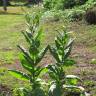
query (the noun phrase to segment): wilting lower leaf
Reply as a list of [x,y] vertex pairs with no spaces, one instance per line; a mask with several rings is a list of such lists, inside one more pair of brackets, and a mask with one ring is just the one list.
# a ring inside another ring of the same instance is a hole
[[78,83],[79,80],[80,82],[80,78],[74,75],[68,75],[64,78],[66,79],[66,83],[69,85],[77,85]]

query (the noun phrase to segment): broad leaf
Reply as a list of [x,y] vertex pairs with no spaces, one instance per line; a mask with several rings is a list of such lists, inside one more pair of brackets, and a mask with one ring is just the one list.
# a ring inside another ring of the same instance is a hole
[[32,73],[33,73],[33,66],[28,60],[27,61],[25,57],[22,53],[20,54],[19,55],[19,56],[21,63],[23,67],[23,68]]
[[52,47],[49,47],[49,49],[51,53],[56,60],[58,62],[62,62],[60,60],[56,49]]
[[49,44],[47,47],[42,49],[38,55],[36,61],[36,65],[40,62],[46,53],[49,47]]
[[58,50],[58,47],[59,49],[61,45],[58,39],[56,37],[55,39],[55,44]]
[[36,31],[39,31],[36,33],[34,38],[36,41],[41,39],[43,30],[42,28],[38,28],[40,29]]
[[19,71],[13,70],[8,70],[10,74],[19,79],[24,80],[29,80],[29,76],[26,74]]
[[29,63],[34,64],[34,60],[32,59],[30,55],[23,47],[18,45],[18,48],[21,50],[24,55],[26,59],[27,60],[29,61],[27,62],[31,62]]
[[35,74],[36,77],[38,77],[44,68],[37,67],[35,71],[36,71]]
[[78,89],[82,91],[83,92],[86,90],[81,86],[68,85],[63,85],[63,88],[67,88],[74,89]]
[[66,75],[65,79],[66,77],[68,80],[68,78],[81,80],[78,76],[72,75]]
[[66,49],[71,46],[72,46],[74,39],[70,39],[66,47],[64,48]]
[[24,36],[26,40],[30,45],[31,41],[27,34],[25,34],[29,32],[22,32],[22,33]]
[[71,52],[72,48],[72,46],[71,46],[69,47],[65,50],[64,60],[65,58],[66,60],[69,56]]

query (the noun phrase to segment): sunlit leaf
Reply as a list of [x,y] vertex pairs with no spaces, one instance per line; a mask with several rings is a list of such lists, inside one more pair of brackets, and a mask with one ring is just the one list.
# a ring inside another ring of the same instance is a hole
[[29,76],[26,74],[22,72],[14,70],[8,70],[10,74],[19,79],[24,80],[29,80]]

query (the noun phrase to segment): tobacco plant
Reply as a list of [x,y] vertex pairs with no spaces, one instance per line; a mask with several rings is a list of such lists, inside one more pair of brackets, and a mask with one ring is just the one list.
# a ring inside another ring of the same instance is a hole
[[55,64],[49,65],[48,64],[49,74],[50,78],[51,76],[52,81],[50,86],[48,95],[51,96],[75,96],[75,92],[74,91],[74,95],[70,94],[67,95],[65,90],[67,89],[72,91],[73,90],[80,90],[80,93],[78,93],[79,95],[77,96],[86,96],[85,93],[85,91],[83,87],[79,86],[77,86],[79,80],[80,81],[81,81],[79,77],[72,75],[66,75],[64,70],[64,66],[69,66],[73,63],[70,63],[73,61],[69,58],[71,57],[69,56],[71,52],[72,48],[72,46],[74,39],[70,38],[69,34],[68,36],[69,32],[66,31],[64,27],[62,30],[64,32],[59,32],[59,34],[55,39],[55,46],[50,46],[49,49],[54,58],[55,58],[56,62]]
[[[33,15],[27,14],[26,17],[27,25],[28,29],[26,31],[22,32],[28,44],[28,49],[26,49],[23,47],[19,45],[18,44],[18,48],[21,50],[20,59],[22,67],[28,72],[24,73],[26,72],[22,72],[17,70],[9,70],[10,73],[17,78],[25,80],[28,80],[30,83],[31,88],[32,86],[32,91],[30,93],[24,90],[24,92],[22,94],[25,96],[45,96],[45,94],[43,90],[41,88],[40,81],[43,81],[39,79],[41,78],[39,78],[40,73],[45,69],[41,67],[40,68],[39,64],[42,59],[43,58],[45,54],[48,49],[48,46],[42,49],[41,46],[41,38],[43,30],[42,29],[39,25],[41,24],[39,24],[40,22],[40,13],[38,14],[34,13]],[[20,96],[22,96],[21,94]]]

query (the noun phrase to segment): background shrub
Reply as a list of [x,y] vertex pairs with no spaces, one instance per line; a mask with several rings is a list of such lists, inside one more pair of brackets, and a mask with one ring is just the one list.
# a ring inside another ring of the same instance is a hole
[[64,0],[64,8],[71,8],[76,5],[76,4],[75,0]]
[[86,12],[85,16],[85,20],[90,24],[96,24],[96,8],[92,8],[94,9],[90,9]]
[[75,0],[76,4],[77,5],[81,5],[85,4],[88,0]]
[[43,4],[44,8],[49,9],[49,10],[52,9],[57,9],[61,10],[62,9],[63,10],[65,8],[69,8],[74,6],[75,4],[75,0],[71,1],[73,0],[43,0]]
[[74,6],[79,5],[86,4],[84,3],[88,0],[43,0],[43,4],[44,8],[49,9],[49,10],[52,9],[57,9],[62,10],[74,7]]
[[48,10],[55,9],[63,9],[64,1],[66,0],[43,0],[43,4],[44,8]]
[[66,11],[67,16],[65,17],[67,17],[69,21],[75,21],[82,20],[84,12],[83,10],[76,9],[70,10],[68,13],[68,15]]
[[50,0],[43,0],[43,5],[45,9],[49,9],[49,11],[52,7],[50,2],[52,1]]

